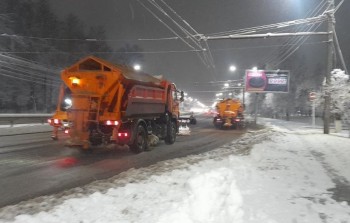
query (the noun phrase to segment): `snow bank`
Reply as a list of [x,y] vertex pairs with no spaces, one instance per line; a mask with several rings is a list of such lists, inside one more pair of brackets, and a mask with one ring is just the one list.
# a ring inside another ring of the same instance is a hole
[[190,131],[191,132],[189,127],[187,125],[185,126],[181,126],[179,127],[179,131],[178,135],[190,135]]

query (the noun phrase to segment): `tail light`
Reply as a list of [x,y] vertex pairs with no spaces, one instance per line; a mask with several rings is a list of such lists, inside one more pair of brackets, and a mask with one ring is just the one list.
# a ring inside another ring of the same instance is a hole
[[118,135],[118,137],[127,137],[130,135],[126,132],[122,133],[123,132],[119,132]]
[[105,121],[105,124],[109,126],[115,126],[119,125],[119,122],[117,121],[116,121],[109,120]]
[[69,130],[67,129],[65,129],[64,132],[65,134],[69,134]]
[[119,139],[117,139],[119,143],[123,144],[128,143],[128,142],[130,139],[130,133],[128,132],[118,132],[117,137]]
[[57,126],[62,124],[61,120],[59,119],[49,119],[47,120],[50,125],[52,125]]

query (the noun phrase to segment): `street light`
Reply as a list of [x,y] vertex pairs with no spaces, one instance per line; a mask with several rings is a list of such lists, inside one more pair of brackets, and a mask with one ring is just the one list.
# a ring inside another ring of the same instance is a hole
[[236,71],[237,68],[233,65],[232,64],[229,68],[230,71],[232,72]]
[[139,64],[135,64],[133,67],[135,71],[137,71],[141,70],[141,66]]

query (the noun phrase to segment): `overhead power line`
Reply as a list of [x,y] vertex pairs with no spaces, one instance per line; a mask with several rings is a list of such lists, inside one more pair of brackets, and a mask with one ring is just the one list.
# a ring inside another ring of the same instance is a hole
[[31,79],[15,76],[13,76],[11,72],[6,71],[4,72],[0,72],[0,76],[4,76],[6,77],[15,79],[24,81],[38,84],[52,86],[61,86],[58,84],[50,83],[42,81],[31,80]]
[[[187,22],[173,9],[163,0],[157,1],[153,0],[149,0],[145,1],[137,0],[147,11],[167,28],[181,40],[185,44],[193,50],[196,50],[198,56],[205,65],[209,68],[213,68],[215,67],[213,59],[211,55],[210,49],[208,44],[199,40],[201,39],[197,38],[201,35]],[[148,6],[146,5],[148,2]]]
[[27,60],[22,58],[17,57],[4,54],[5,53],[0,53],[0,60],[10,62],[12,61],[13,63],[20,64],[29,68],[30,69],[32,69],[42,71],[47,73],[48,72],[53,74],[57,74],[59,71],[59,70],[44,66],[36,62]]
[[[176,53],[174,54],[183,53],[192,53],[201,52],[201,50],[172,50],[174,51],[168,50],[170,51],[135,51],[131,52],[119,51],[94,51],[90,53],[99,54],[114,54],[118,53],[123,54],[171,54]],[[227,51],[234,50],[240,50],[249,49],[268,48],[272,48],[284,46],[295,46],[299,44],[274,44],[272,45],[250,46],[237,47],[225,48],[217,48],[211,49],[211,52]],[[74,52],[52,51],[12,51],[14,52],[8,51],[2,51],[4,52],[0,52],[0,53],[13,54],[84,54],[87,52]],[[313,44],[322,44],[327,42],[325,41],[315,41],[313,42],[303,43],[308,45]]]
[[[259,63],[272,65],[272,67],[276,67],[287,59],[298,50],[300,46],[306,42],[308,40],[309,36],[299,36],[301,37],[297,37],[289,38],[288,40],[285,44],[282,49],[277,50],[269,56],[263,60],[262,59]],[[327,8],[327,0],[322,0],[318,5],[308,12],[306,16],[309,17],[314,17],[317,15],[324,15],[324,12]],[[302,26],[298,27],[295,31],[298,32],[302,32],[315,31],[322,24],[320,23],[314,23],[307,27],[306,26]],[[290,44],[295,44],[293,45],[288,45]]]
[[260,34],[242,35],[233,35],[221,36],[217,36],[201,37],[205,40],[213,40],[232,39],[247,39],[262,38],[277,37],[281,37],[300,36],[321,35],[327,35],[330,33],[326,32],[299,32],[295,33],[274,33]]
[[34,72],[31,70],[25,69],[17,66],[12,66],[2,61],[0,61],[1,68],[0,71],[9,71],[14,72],[15,75],[21,75],[42,80],[47,80],[49,79],[53,81],[54,82],[60,83],[61,82],[59,78],[59,76],[53,76],[47,75],[40,73]]
[[5,77],[14,79],[33,83],[43,85],[54,86],[58,86],[62,83],[59,79],[58,71],[42,65],[36,62],[30,61],[26,59],[21,58],[3,54],[0,54],[0,75]]
[[241,34],[241,35],[253,33],[263,32],[271,30],[278,29],[300,25],[314,23],[319,23],[324,21],[328,18],[324,15],[320,15],[315,17],[304,19],[300,19],[286,22],[278,23],[267,25],[254,27],[250,28],[235,30],[221,32],[209,34],[206,35],[209,36],[213,36],[232,35],[236,35]]
[[139,0],[137,0],[139,3],[140,4],[152,15],[167,28],[174,34],[182,41],[188,46],[192,49],[195,49],[195,47],[193,46],[185,40],[182,36],[178,35],[178,33],[165,22],[158,16],[148,7],[141,1]]

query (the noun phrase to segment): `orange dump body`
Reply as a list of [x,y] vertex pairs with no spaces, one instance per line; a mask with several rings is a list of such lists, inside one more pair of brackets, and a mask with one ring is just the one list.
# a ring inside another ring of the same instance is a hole
[[[110,135],[117,130],[122,122],[129,118],[140,117],[152,117],[159,116],[165,112],[165,108],[170,109],[174,114],[178,114],[178,103],[170,98],[168,92],[176,90],[175,86],[168,81],[156,78],[148,74],[141,72],[137,72],[125,66],[115,65],[96,57],[90,56],[78,62],[72,66],[62,71],[61,77],[70,93],[71,106],[66,109],[66,113],[70,128],[69,134],[71,139],[71,145],[79,145],[88,146],[92,134]],[[62,93],[59,99],[59,104],[63,104],[65,97]],[[56,115],[62,112],[58,106]]]
[[236,117],[243,112],[242,104],[241,104],[240,100],[236,99],[226,99],[217,103],[216,108],[219,115],[224,118],[228,117],[230,118],[234,118]]
[[239,99],[232,99],[228,98],[230,99],[225,99],[217,103],[216,107],[217,113],[218,113],[216,117],[214,117],[214,125],[219,128],[226,127],[241,127],[244,125],[243,108],[241,103]]

